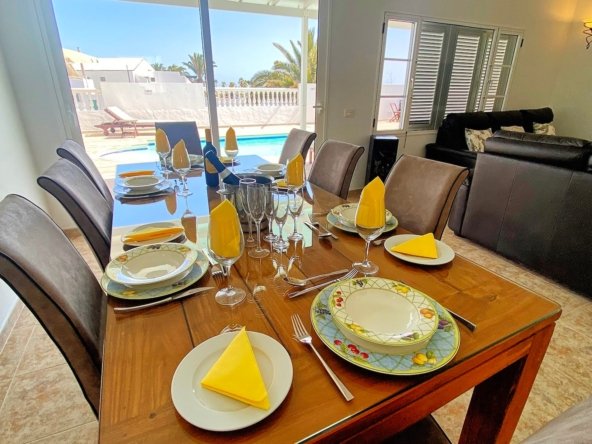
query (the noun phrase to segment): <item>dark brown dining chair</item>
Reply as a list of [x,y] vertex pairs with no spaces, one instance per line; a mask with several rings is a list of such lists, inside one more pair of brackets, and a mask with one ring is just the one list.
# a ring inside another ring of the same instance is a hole
[[385,181],[385,201],[386,207],[398,220],[400,226],[416,234],[424,234],[432,232],[436,239],[441,239],[455,198],[458,190],[468,175],[469,169],[455,165],[409,155],[403,155],[394,165]]
[[317,135],[316,133],[294,128],[289,133],[282,149],[279,160],[279,163],[286,164],[288,160],[300,153],[305,160],[311,146]]
[[344,142],[333,140],[327,140],[321,147],[312,166],[308,181],[346,200],[354,171],[359,159],[364,151],[364,147],[354,145]]
[[38,184],[58,200],[67,211],[80,229],[90,245],[102,268],[108,264],[110,256],[111,228],[113,212],[101,194],[81,169],[65,159],[59,159],[42,174],[37,180]]
[[109,188],[93,161],[85,150],[85,148],[73,140],[67,139],[62,145],[58,147],[56,151],[59,156],[73,163],[85,173],[107,202],[110,207],[113,208],[113,198]]
[[107,299],[90,268],[59,227],[38,207],[23,197],[16,195],[8,195],[0,203],[0,278],[5,281],[31,311],[57,346],[65,358],[79,383],[83,393],[95,414],[99,411],[102,353]]

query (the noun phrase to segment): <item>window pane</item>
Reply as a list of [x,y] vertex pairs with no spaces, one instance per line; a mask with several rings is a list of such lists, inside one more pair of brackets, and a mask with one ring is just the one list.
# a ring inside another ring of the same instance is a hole
[[406,82],[409,63],[402,61],[385,61],[384,63],[382,81],[381,96],[404,95],[405,91]]
[[394,130],[401,129],[403,125],[403,121],[405,101],[405,97],[401,96],[402,97],[394,97],[382,98],[380,99],[377,123],[377,130],[381,131],[386,130]]
[[445,110],[445,114],[453,112],[466,112],[468,103],[479,50],[480,36],[474,35],[459,35],[457,39],[448,93]]
[[491,76],[487,90],[487,94],[484,109],[485,111],[496,110],[501,110],[503,104],[503,100],[507,91],[512,64],[518,41],[518,36],[514,35],[502,34],[497,46],[495,55],[491,69]]
[[388,20],[386,33],[385,58],[409,59],[411,39],[413,32],[413,23],[394,20]]
[[444,43],[445,34],[444,30],[430,30],[430,26],[424,26],[421,32],[416,63],[409,121],[410,125],[429,125],[432,121],[432,114],[438,81],[440,66]]

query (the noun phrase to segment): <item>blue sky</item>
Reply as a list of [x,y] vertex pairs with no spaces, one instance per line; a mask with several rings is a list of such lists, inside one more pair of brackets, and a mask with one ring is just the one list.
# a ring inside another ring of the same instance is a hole
[[[188,60],[188,54],[195,52],[202,53],[201,33],[198,12],[195,8],[138,3],[115,0],[52,0],[63,47],[80,51],[98,57],[145,57],[150,63],[159,62],[165,65],[175,64],[179,65]],[[273,61],[284,58],[271,42],[278,42],[288,49],[290,40],[300,41],[300,22],[299,18],[210,10],[213,52],[216,64],[215,77],[220,82],[236,81],[241,77],[249,80],[257,70],[272,68]],[[317,27],[317,22],[309,19],[309,27]]]

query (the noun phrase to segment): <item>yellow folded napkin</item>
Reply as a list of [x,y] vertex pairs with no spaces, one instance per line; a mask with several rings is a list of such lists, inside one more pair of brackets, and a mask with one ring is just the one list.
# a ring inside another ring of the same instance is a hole
[[152,170],[133,170],[135,171],[130,171],[118,174],[120,178],[126,178],[130,177],[141,176],[154,175],[156,171]]
[[299,154],[287,161],[285,178],[288,185],[291,186],[299,187],[303,185],[305,180],[304,169],[304,160],[301,154]]
[[225,200],[216,207],[210,212],[209,233],[209,237],[210,249],[217,255],[224,258],[234,258],[240,256],[240,234],[241,228],[239,218],[236,210],[233,204],[229,200]]
[[435,259],[438,258],[436,243],[432,232],[424,235],[416,237],[395,246],[391,248],[391,251],[410,255]]
[[156,130],[155,138],[156,150],[159,153],[167,153],[171,151],[170,144],[166,133],[160,128]]
[[363,188],[358,205],[355,218],[356,225],[365,228],[376,228],[384,226],[386,221],[385,198],[385,188],[381,179],[377,177]]
[[128,234],[124,236],[124,242],[140,242],[153,240],[174,235],[181,235],[184,231],[183,227],[173,227],[159,228],[156,227],[152,228],[148,228],[134,232]]
[[190,161],[184,140],[181,139],[174,147],[172,151],[172,165],[174,169],[185,168],[190,168]]
[[227,130],[225,140],[225,151],[238,151],[238,147],[235,130],[231,127]]
[[244,326],[240,332],[236,335],[202,380],[201,385],[208,389],[265,410],[269,409],[270,405],[268,394],[263,380],[247,333]]

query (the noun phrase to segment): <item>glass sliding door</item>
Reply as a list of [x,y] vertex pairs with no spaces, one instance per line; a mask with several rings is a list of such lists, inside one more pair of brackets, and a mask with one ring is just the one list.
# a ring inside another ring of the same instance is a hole
[[130,162],[155,161],[154,143],[155,121],[195,121],[203,140],[203,129],[210,126],[207,96],[206,69],[200,24],[200,8],[167,4],[166,0],[154,2],[107,0],[52,0],[74,101],[86,149],[106,177],[111,177],[115,163]]

